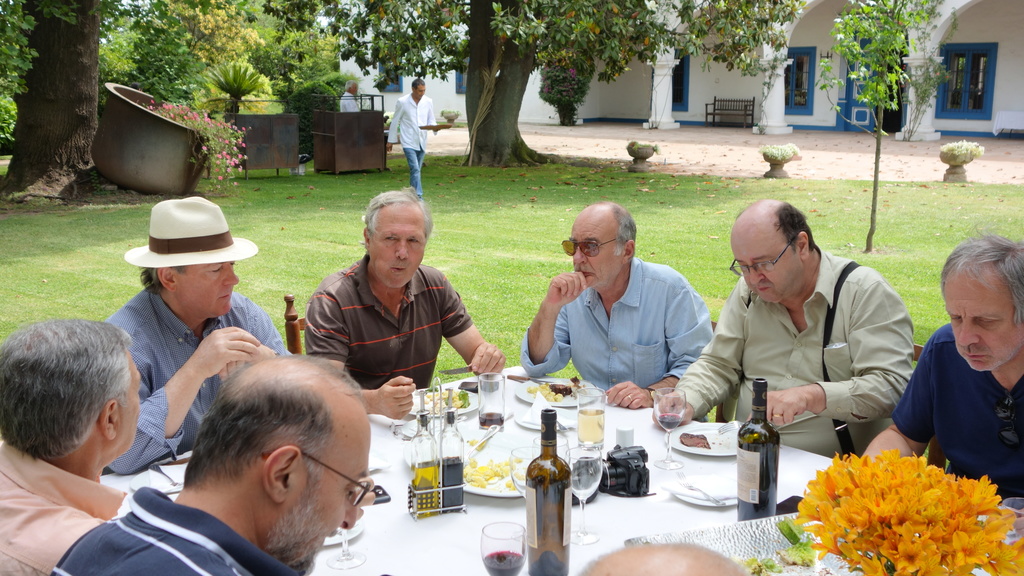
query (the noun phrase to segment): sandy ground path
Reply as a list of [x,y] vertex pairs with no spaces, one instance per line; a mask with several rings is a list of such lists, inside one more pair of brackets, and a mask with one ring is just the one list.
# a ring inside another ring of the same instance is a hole
[[[630,161],[624,146],[631,140],[658,144],[662,152],[651,159],[659,172],[696,175],[740,177],[760,177],[769,168],[757,151],[761,145],[795,143],[801,150],[801,160],[787,164],[786,169],[792,178],[814,180],[841,179],[872,180],[875,144],[869,134],[814,131],[799,131],[786,135],[761,136],[751,133],[751,129],[685,126],[675,130],[645,130],[634,124],[590,123],[573,127],[521,124],[520,129],[524,139],[533,149],[543,153],[597,158],[626,165]],[[882,181],[904,181],[941,182],[946,166],[938,160],[940,145],[965,138],[943,136],[940,140],[929,142],[902,142],[889,137],[883,141],[880,177]],[[1024,136],[994,138],[966,138],[985,146],[985,155],[966,166],[968,181],[986,183],[1024,184]],[[432,134],[428,146],[428,154],[464,154],[468,144],[468,131],[463,127]]]

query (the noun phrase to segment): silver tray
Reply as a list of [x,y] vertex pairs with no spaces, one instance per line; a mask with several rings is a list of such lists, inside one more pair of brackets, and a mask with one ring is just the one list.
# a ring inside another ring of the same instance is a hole
[[783,574],[789,575],[824,576],[828,575],[843,576],[852,576],[842,560],[832,555],[828,555],[813,568],[787,565],[779,558],[777,551],[788,547],[789,543],[777,528],[776,523],[785,518],[795,518],[797,514],[792,514],[713,527],[638,537],[626,540],[625,545],[630,546],[657,544],[688,543],[698,544],[723,554],[728,557],[744,559],[752,557],[773,559],[784,567]]

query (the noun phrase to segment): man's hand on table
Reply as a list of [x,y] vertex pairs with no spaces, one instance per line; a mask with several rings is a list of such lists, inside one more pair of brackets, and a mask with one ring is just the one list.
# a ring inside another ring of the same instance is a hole
[[627,381],[617,384],[608,390],[606,394],[607,403],[625,408],[634,409],[649,408],[653,406],[653,400],[650,393],[647,389],[642,388],[632,382]]
[[478,346],[474,352],[473,358],[470,364],[471,371],[476,374],[501,372],[505,368],[506,357],[495,345],[485,342]]
[[413,406],[413,393],[416,389],[414,381],[407,377],[396,377],[384,383],[378,390],[364,390],[363,394],[367,404],[368,414],[380,414],[393,419],[402,418],[410,412]]

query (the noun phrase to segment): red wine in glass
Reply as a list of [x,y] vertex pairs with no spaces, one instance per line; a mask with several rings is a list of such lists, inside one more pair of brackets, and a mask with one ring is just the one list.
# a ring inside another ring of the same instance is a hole
[[665,413],[658,415],[657,419],[662,428],[668,431],[674,430],[675,428],[679,426],[683,418],[682,414],[670,413]]
[[481,428],[488,428],[491,426],[504,424],[504,414],[492,412],[481,412],[479,415],[479,423]]
[[489,554],[483,558],[483,562],[486,569],[490,576],[517,576],[525,564],[525,559],[523,555],[515,552],[507,551],[501,551]]

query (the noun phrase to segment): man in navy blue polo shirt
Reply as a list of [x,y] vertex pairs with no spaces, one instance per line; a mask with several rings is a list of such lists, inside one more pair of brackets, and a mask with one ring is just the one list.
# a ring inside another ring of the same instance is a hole
[[76,576],[158,574],[162,575],[211,574],[293,575],[309,570],[324,539],[338,528],[352,528],[361,514],[361,507],[373,501],[373,481],[367,476],[370,427],[360,393],[352,379],[325,360],[295,356],[268,360],[243,369],[228,378],[203,422],[184,478],[184,487],[174,503],[157,490],[142,488],[130,499],[131,512],[119,520],[102,525],[82,537],[59,562],[53,574]]
[[1000,496],[1024,496],[1024,459],[1020,447],[1020,435],[1024,430],[1024,398],[1024,243],[990,235],[965,241],[951,253],[941,274],[941,287],[950,323],[936,331],[925,346],[905,393],[893,413],[894,424],[879,434],[869,446],[865,454],[876,455],[888,449],[899,449],[903,455],[922,455],[930,439],[935,436],[949,461],[948,472],[975,479],[985,475],[997,485]]

